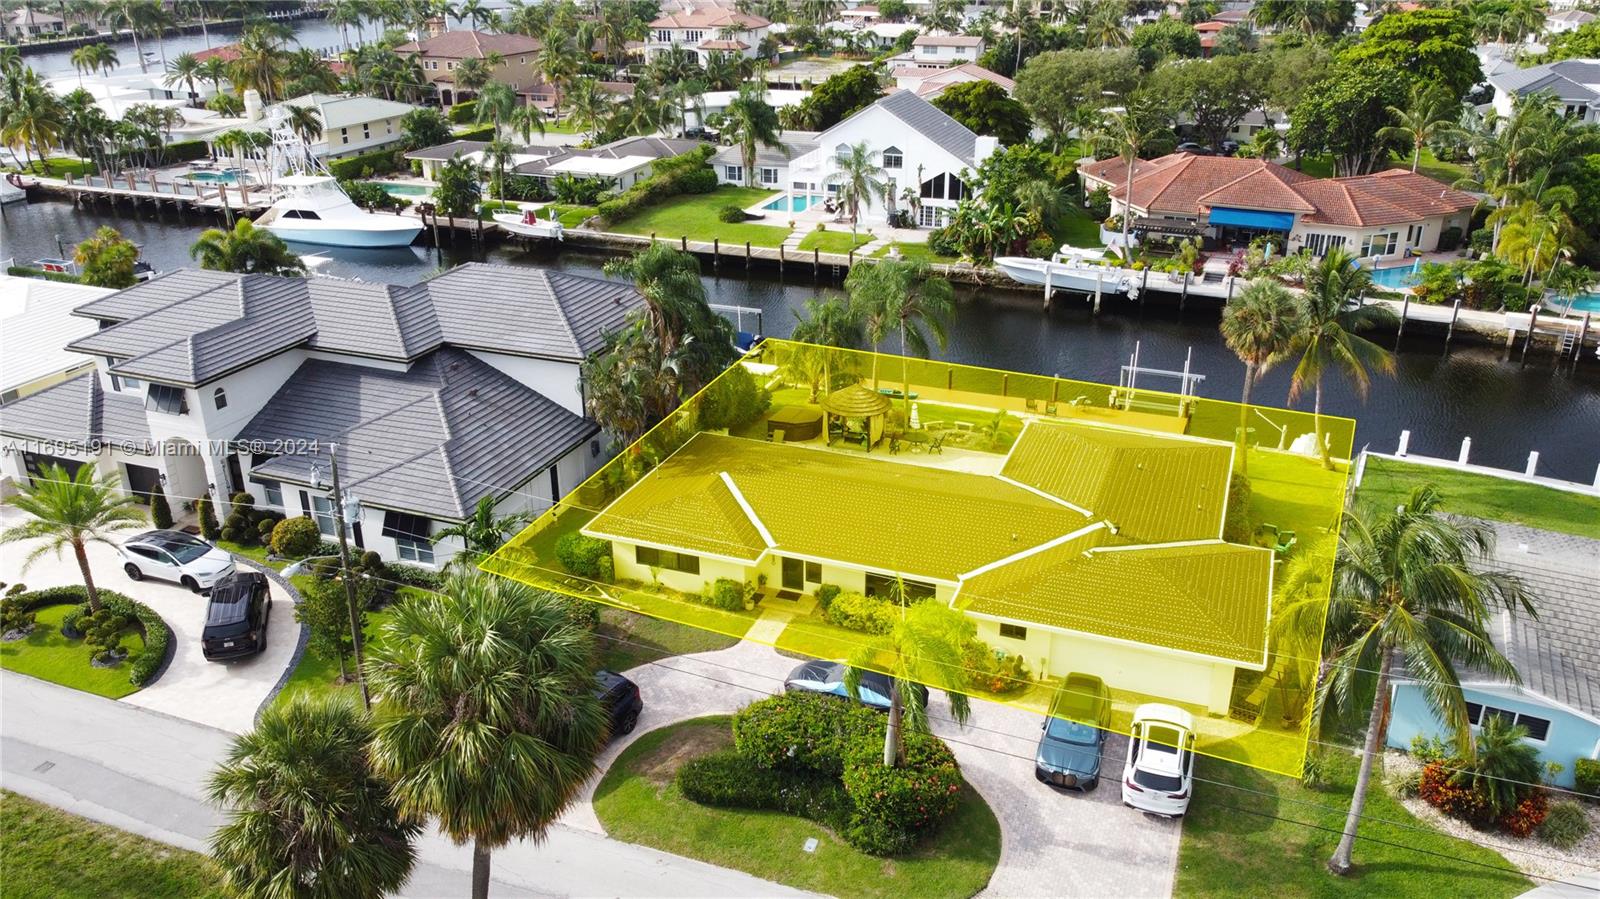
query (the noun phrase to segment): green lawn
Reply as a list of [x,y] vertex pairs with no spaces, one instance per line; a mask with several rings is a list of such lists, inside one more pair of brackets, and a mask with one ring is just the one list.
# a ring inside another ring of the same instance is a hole
[[[81,639],[71,641],[59,634],[62,618],[75,606],[63,604],[44,607],[37,611],[35,629],[26,639],[0,644],[0,668],[15,671],[55,683],[114,699],[131,694],[139,688],[129,681],[129,663],[125,660],[110,668],[95,668],[90,663],[90,652]],[[123,647],[130,650],[143,650],[143,642],[136,628],[130,626],[124,633]]]
[[697,628],[609,607],[601,610],[601,622],[596,634],[600,651],[600,664],[605,669],[620,672],[657,660],[683,654],[714,651],[731,647],[737,643],[737,639]]
[[290,563],[284,560],[268,560],[269,551],[268,547],[259,545],[249,546],[223,540],[216,540],[216,545],[224,550],[247,558],[257,563],[271,568],[275,570],[281,570]]
[[1303,787],[1300,782],[1241,765],[1205,759],[1197,764],[1194,798],[1183,825],[1174,895],[1181,897],[1382,897],[1394,899],[1470,896],[1481,899],[1516,896],[1532,886],[1523,876],[1482,867],[1511,868],[1499,854],[1468,841],[1454,839],[1420,823],[1387,793],[1375,771],[1359,835],[1354,852],[1356,870],[1342,879],[1329,873],[1324,865],[1339,840],[1354,779],[1355,759],[1346,753],[1332,752],[1327,759],[1334,772],[1330,789],[1318,791]]
[[99,899],[103,897],[175,897],[221,897],[218,873],[205,856],[165,845],[67,813],[8,791],[0,791],[0,877],[7,899]]
[[[86,174],[95,174],[99,171],[93,162],[76,158],[62,157],[53,157],[42,163],[36,159],[26,168],[26,172],[53,177],[63,177],[68,173],[80,178]],[[14,168],[8,168],[7,171],[19,171]]]
[[[597,213],[597,207],[591,206],[556,205],[558,219],[564,227],[573,228],[578,226]],[[547,218],[549,214],[547,211],[541,210]]]
[[1444,508],[1449,512],[1593,538],[1600,538],[1600,498],[1484,475],[1368,457],[1362,483],[1356,494],[1357,504],[1394,508],[1416,487],[1432,483],[1441,494]]
[[[355,692],[357,688],[353,680],[344,684],[335,684],[339,674],[339,664],[337,659],[317,652],[308,646],[283,688],[274,700],[275,705],[283,703],[290,695],[307,692],[348,691]],[[366,648],[376,644],[379,631],[393,605],[381,610],[368,612],[363,632]],[[298,589],[311,579],[311,575],[297,575],[292,578]],[[396,602],[417,588],[402,587]],[[345,661],[347,671],[353,675],[353,659],[348,657]]]
[[752,246],[774,248],[780,246],[789,234],[788,228],[748,223],[724,223],[717,218],[720,210],[728,206],[749,207],[771,195],[771,190],[724,186],[708,194],[684,195],[670,198],[631,217],[608,225],[607,229],[616,232],[636,234],[651,234],[676,240],[681,237],[701,241],[721,240],[724,244],[741,245],[748,241]]
[[[973,895],[985,887],[1000,856],[1000,835],[997,820],[982,799],[968,787],[956,812],[931,840],[912,854],[894,859],[873,858],[850,847],[825,827],[811,821],[774,812],[709,808],[682,798],[672,778],[678,766],[689,758],[730,745],[730,718],[719,716],[691,720],[646,734],[623,752],[598,786],[593,806],[610,836],[756,875],[792,887],[841,897],[945,897],[959,899]],[[819,841],[815,851],[807,854],[802,846],[811,837]]]
[[1090,217],[1087,211],[1074,203],[1069,203],[1066,212],[1057,223],[1052,235],[1057,243],[1084,248],[1095,248],[1104,246],[1099,234],[1099,224]]
[[954,264],[961,260],[957,257],[940,255],[935,253],[924,243],[909,242],[905,243],[894,242],[880,248],[872,254],[874,258],[880,258],[887,257],[892,248],[898,248],[901,258],[910,261],[918,261],[928,263]]
[[798,247],[799,250],[809,252],[814,249],[824,253],[848,254],[852,250],[870,242],[873,238],[865,234],[852,235],[849,231],[812,231],[803,238]]

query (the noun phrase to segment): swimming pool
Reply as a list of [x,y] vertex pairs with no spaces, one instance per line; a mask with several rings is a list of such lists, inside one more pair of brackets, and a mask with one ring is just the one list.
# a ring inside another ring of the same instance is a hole
[[[796,195],[792,197],[781,196],[765,204],[762,208],[774,211],[804,212],[808,207],[821,204],[824,198],[818,195]],[[792,208],[789,207],[792,199]]]
[[1415,270],[1413,266],[1406,265],[1372,270],[1371,275],[1374,284],[1391,289],[1396,289],[1414,286],[1415,282]]
[[219,172],[212,172],[206,171],[189,173],[179,177],[183,179],[195,182],[210,183],[235,184],[239,182],[239,176],[237,170],[230,170]]
[[367,182],[378,184],[388,193],[394,196],[407,197],[419,197],[428,195],[432,191],[429,187],[422,185],[387,182]]
[[1590,294],[1580,295],[1574,298],[1570,307],[1570,311],[1577,312],[1591,312],[1600,314],[1600,293],[1592,293]]

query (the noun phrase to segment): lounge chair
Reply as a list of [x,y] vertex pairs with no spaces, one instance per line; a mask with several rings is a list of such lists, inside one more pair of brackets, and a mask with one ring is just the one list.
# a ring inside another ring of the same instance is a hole
[[930,443],[928,449],[929,454],[942,454],[942,449],[945,441],[948,435],[947,433],[941,432],[934,437]]

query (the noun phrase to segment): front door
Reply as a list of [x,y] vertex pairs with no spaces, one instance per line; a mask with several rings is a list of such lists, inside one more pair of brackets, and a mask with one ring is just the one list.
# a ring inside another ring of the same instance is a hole
[[802,591],[804,587],[804,563],[800,559],[784,557],[782,561],[781,583],[784,589],[789,590]]

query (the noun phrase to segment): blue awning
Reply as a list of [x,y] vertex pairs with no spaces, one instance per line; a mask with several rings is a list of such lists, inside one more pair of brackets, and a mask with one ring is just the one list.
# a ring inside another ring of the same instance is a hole
[[1212,207],[1209,216],[1209,224],[1214,225],[1232,226],[1269,231],[1289,232],[1292,228],[1294,219],[1293,213],[1274,212],[1240,209],[1225,207]]

